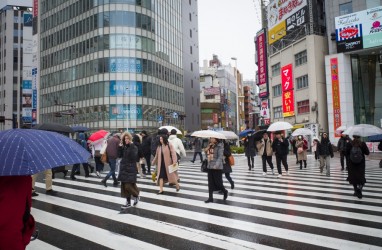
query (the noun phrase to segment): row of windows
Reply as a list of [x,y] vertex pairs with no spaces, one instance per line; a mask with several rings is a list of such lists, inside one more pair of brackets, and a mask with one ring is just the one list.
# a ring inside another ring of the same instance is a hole
[[64,61],[71,60],[75,59],[94,52],[111,49],[127,49],[140,50],[151,53],[155,53],[155,41],[146,37],[139,36],[126,34],[111,34],[113,35],[96,36],[53,53],[46,56],[42,57],[41,63],[42,69],[46,69],[60,64]]
[[[310,112],[310,107],[309,100],[302,100],[304,101],[297,102],[297,113],[300,114],[305,114]],[[273,108],[273,117],[276,119],[283,118],[282,106],[278,106]]]
[[[305,50],[296,54],[295,55],[295,65],[296,67],[301,65],[307,63],[307,51]],[[271,73],[273,77],[276,76],[280,75],[281,72],[280,67],[280,63],[277,63],[271,66]]]
[[[72,19],[86,12],[99,5],[114,3],[127,4],[141,6],[150,10],[152,9],[152,4],[151,0],[91,0],[83,0],[81,1],[77,1],[74,3],[59,11],[54,15],[48,17],[42,20],[42,24],[41,26],[42,32],[53,28],[60,24]],[[45,13],[61,4],[67,1],[42,1],[42,12]]]
[[91,60],[73,67],[66,68],[66,69],[42,76],[41,79],[41,88],[43,89],[49,87],[95,75],[105,73],[114,73],[121,72],[140,73],[150,75],[170,83],[178,86],[183,87],[182,75],[177,73],[162,65],[150,60],[138,58],[101,58],[99,59]]
[[[183,104],[183,94],[171,89],[148,82],[130,82],[107,81],[103,82],[96,82],[51,93],[47,94],[41,95],[41,108],[44,108],[54,106],[56,101],[63,104],[70,103],[97,98],[116,96],[122,96],[125,98],[132,98],[145,97],[162,101],[168,102],[172,104],[182,106]],[[136,91],[125,91],[126,87],[122,91],[121,86],[136,87]],[[119,88],[119,90],[115,88]]]
[[91,16],[54,33],[46,37],[42,38],[42,51],[46,50],[53,47],[66,42],[84,34],[99,28],[105,27],[116,26],[123,26],[139,28],[150,31],[154,32],[154,24],[149,16],[138,13],[126,11],[109,11],[105,12],[102,12]]

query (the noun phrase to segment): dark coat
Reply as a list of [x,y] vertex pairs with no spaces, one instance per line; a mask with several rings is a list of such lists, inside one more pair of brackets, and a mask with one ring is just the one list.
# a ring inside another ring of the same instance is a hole
[[136,147],[137,147],[138,151],[138,161],[136,162],[139,162],[139,159],[143,157],[144,157],[142,149],[142,146],[140,142],[139,141],[135,141],[133,142]]
[[274,153],[275,151],[275,155],[279,155],[280,156],[284,155],[288,155],[289,151],[289,144],[288,140],[283,138],[281,142],[279,139],[275,138],[272,144],[272,148]]
[[[348,163],[347,161],[348,167],[348,176],[347,180],[348,180],[350,184],[360,184],[364,185],[366,183],[365,174],[365,157],[363,157],[363,160],[358,164],[353,163],[350,159],[351,150],[353,146],[356,142],[354,141],[352,142],[347,143],[346,150],[346,154],[349,158]],[[361,142],[360,148],[361,148],[363,154],[365,155],[369,155],[369,150],[365,142]]]
[[245,156],[248,157],[252,157],[256,156],[256,143],[255,139],[253,135],[249,136],[247,136],[244,142],[245,152]]
[[119,149],[119,154],[122,159],[120,163],[120,169],[118,177],[118,180],[124,183],[136,183],[137,179],[137,169],[136,162],[139,161],[138,152],[138,148],[132,143],[130,143],[130,144],[122,146]]
[[229,163],[228,158],[228,157],[232,155],[230,147],[228,143],[226,142],[224,142],[224,149],[223,154],[224,158],[223,173],[230,173],[232,172],[232,168]]
[[142,150],[142,154],[145,156],[149,156],[151,153],[151,138],[148,136],[143,136],[142,139],[142,145],[141,143]]
[[113,136],[107,140],[107,145],[106,152],[109,159],[117,159],[118,157],[118,150],[120,142],[120,140],[118,136]]
[[345,136],[347,137],[341,137],[338,141],[337,147],[338,151],[342,152],[341,151],[345,152],[346,151],[347,143],[346,141],[349,140],[349,137]]
[[324,156],[329,156],[334,157],[332,144],[330,142],[328,139],[322,139],[321,141],[317,143],[317,151],[319,155]]

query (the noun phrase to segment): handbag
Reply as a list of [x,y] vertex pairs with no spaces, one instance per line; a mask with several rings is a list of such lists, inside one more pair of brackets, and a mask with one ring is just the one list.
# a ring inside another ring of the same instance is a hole
[[206,159],[204,159],[201,166],[201,172],[207,172],[208,170],[208,160]]
[[303,153],[303,151],[304,151],[302,147],[299,147],[297,150],[298,155],[299,154]]
[[101,155],[101,159],[100,159],[102,163],[108,163],[108,157],[106,151]]
[[231,154],[228,158],[228,162],[230,166],[231,166],[235,165],[235,161],[233,156]]
[[170,156],[172,164],[172,165],[169,166],[169,173],[172,173],[178,170],[179,169],[179,165],[178,162],[173,163],[171,150],[169,144],[168,147],[170,152]]

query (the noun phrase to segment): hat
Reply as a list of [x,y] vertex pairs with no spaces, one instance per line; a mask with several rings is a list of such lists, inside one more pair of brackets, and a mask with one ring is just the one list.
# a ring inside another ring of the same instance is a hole
[[148,136],[147,131],[143,130],[143,132],[142,130],[140,134],[143,135],[147,136],[147,134]]
[[176,135],[177,133],[176,129],[172,129],[171,131],[171,135]]

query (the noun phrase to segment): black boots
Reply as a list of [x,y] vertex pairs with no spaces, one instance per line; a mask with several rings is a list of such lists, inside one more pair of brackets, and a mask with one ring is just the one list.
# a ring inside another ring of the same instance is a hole
[[304,168],[307,168],[307,162],[308,161],[304,160]]

